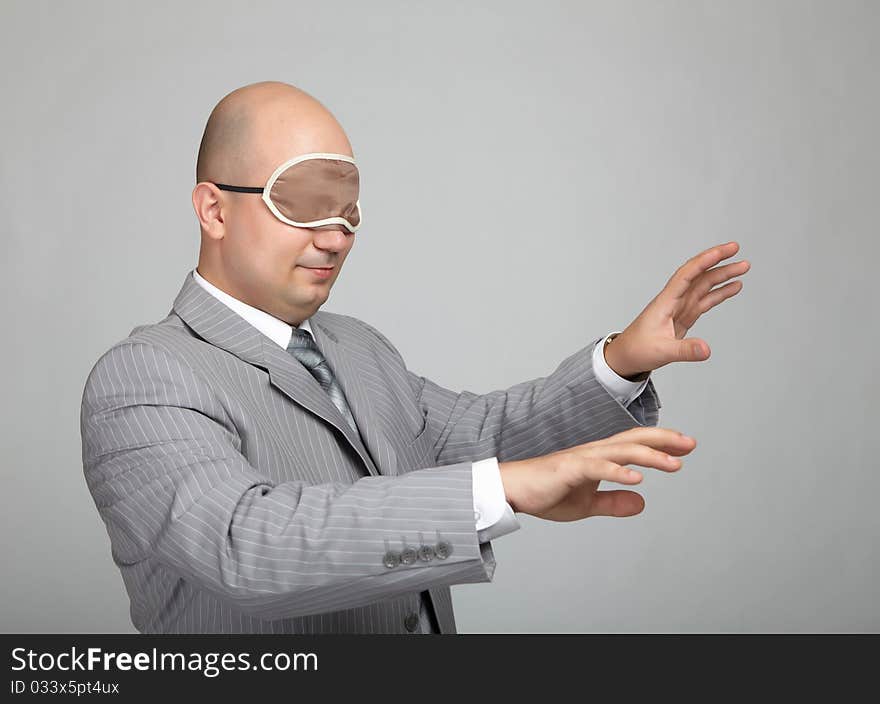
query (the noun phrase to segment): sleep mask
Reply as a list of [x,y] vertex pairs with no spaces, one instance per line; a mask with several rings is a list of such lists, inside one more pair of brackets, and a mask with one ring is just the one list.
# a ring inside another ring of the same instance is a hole
[[344,225],[352,234],[360,227],[362,220],[359,202],[359,173],[353,158],[343,154],[327,153],[308,153],[287,160],[272,173],[264,187],[236,186],[211,182],[222,190],[246,193],[259,193],[271,212],[281,221],[297,227],[308,228],[337,223]]

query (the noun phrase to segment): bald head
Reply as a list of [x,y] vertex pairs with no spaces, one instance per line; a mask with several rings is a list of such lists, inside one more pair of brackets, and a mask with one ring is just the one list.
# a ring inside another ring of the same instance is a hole
[[264,81],[243,86],[224,96],[213,109],[209,117],[201,140],[196,167],[196,182],[209,181],[237,185],[262,186],[278,164],[291,157],[312,151],[335,152],[353,156],[350,144],[341,126],[330,112],[315,98],[299,88],[282,82]]

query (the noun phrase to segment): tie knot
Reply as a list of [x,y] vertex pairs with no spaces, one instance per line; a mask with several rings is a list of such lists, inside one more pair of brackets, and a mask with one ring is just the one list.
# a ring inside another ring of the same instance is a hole
[[316,346],[311,334],[306,330],[299,328],[293,328],[291,338],[288,346],[288,350],[295,348],[315,348]]

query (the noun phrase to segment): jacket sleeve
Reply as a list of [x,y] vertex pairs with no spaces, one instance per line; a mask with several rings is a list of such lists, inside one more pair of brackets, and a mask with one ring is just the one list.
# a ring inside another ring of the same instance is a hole
[[592,362],[592,349],[605,336],[597,338],[565,359],[549,375],[516,384],[506,389],[479,394],[467,390],[459,392],[444,388],[427,378],[408,370],[400,354],[381,332],[360,321],[398,359],[398,365],[416,395],[434,437],[436,462],[445,464],[494,456],[500,461],[511,461],[538,456],[576,445],[601,439],[636,426],[657,426],[661,402],[650,378],[641,394],[625,407],[596,378]]
[[[496,566],[490,543],[478,543],[473,510],[471,461],[408,472],[399,476],[369,476],[352,483],[307,484],[296,481],[272,483],[245,459],[237,431],[213,392],[194,370],[157,345],[129,340],[113,347],[99,359],[86,380],[81,409],[83,465],[86,482],[109,534],[114,560],[123,565],[152,559],[249,614],[266,619],[295,617],[361,606],[385,598],[439,586],[491,581]],[[448,557],[385,566],[389,551],[399,558],[404,547],[420,548],[422,541],[448,549]]]

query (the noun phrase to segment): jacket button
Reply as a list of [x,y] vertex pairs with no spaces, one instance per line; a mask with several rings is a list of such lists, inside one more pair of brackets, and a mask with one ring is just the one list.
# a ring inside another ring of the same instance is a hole
[[414,613],[409,613],[404,620],[404,624],[407,631],[411,632],[415,632],[417,630],[419,623],[419,619],[418,615]]
[[435,549],[435,554],[437,558],[441,559],[445,559],[451,554],[452,550],[452,546],[449,542],[445,541],[441,541],[436,544]]
[[418,557],[423,561],[428,561],[432,560],[435,554],[434,548],[429,545],[421,545],[418,551]]
[[400,561],[404,564],[409,565],[417,560],[417,554],[414,548],[408,547],[403,550],[400,554]]
[[395,567],[400,563],[400,559],[397,553],[392,551],[385,552],[383,559],[383,563],[386,567],[391,568]]

